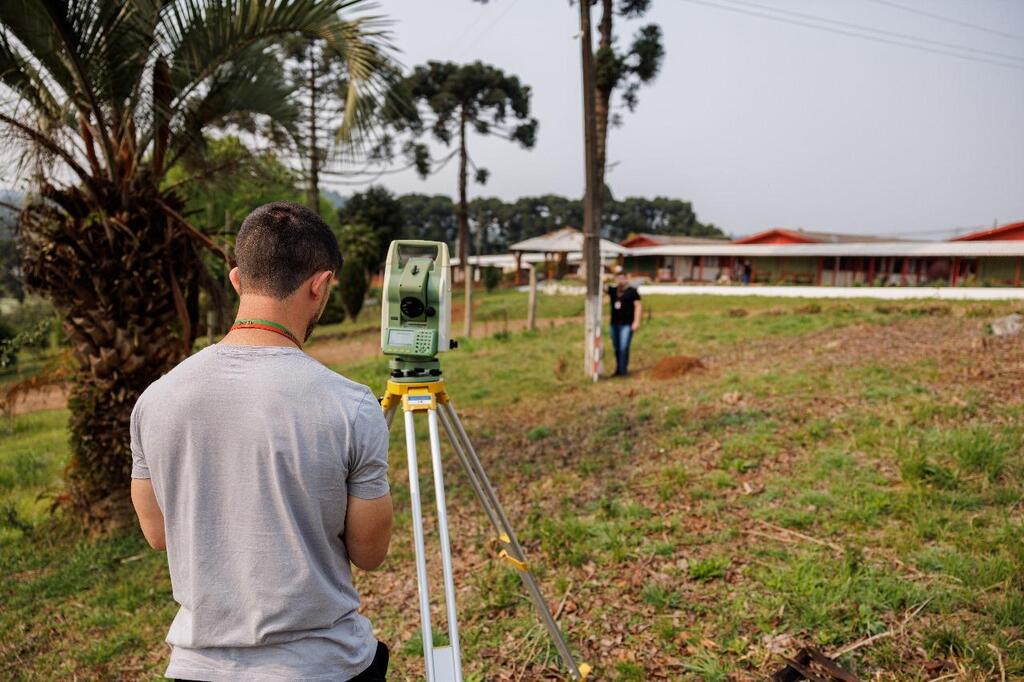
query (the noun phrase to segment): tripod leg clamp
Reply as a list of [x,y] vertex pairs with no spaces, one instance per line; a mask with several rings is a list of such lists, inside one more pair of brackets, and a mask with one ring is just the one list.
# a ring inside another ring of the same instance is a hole
[[529,570],[526,562],[517,559],[513,557],[505,550],[500,551],[498,556],[506,561],[519,571],[525,572]]
[[505,533],[501,533],[496,540],[505,547],[497,555],[513,566],[517,571],[526,572],[529,570],[525,560],[521,560],[514,557],[508,552],[508,548],[512,546],[510,537]]

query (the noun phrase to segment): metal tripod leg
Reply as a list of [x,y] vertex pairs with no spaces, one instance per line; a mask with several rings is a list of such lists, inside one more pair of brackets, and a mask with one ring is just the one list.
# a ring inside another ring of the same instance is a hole
[[[424,531],[418,469],[414,410],[406,410],[404,419],[416,565],[426,678],[428,682],[462,682],[461,657],[454,583],[448,527],[438,424],[436,411],[430,408],[427,413],[430,449],[437,510],[445,602],[448,621],[449,647],[434,647],[430,613],[429,585],[427,576]],[[385,414],[388,424],[392,421],[397,407],[392,407]]]
[[419,596],[425,670],[427,682],[435,682],[433,660],[433,642],[430,618],[429,588],[424,550],[425,546],[419,483],[419,475],[416,450],[416,440],[414,416],[413,412],[407,410],[404,414],[410,492],[417,578]]
[[535,578],[529,570],[523,550],[489,480],[476,452],[458,416],[450,402],[442,402],[438,407],[446,433],[469,478],[471,485],[485,511],[506,547],[503,553],[518,572],[552,640],[573,680],[583,680],[589,672],[590,666],[577,664],[540,590]]
[[[435,671],[438,675],[439,682],[448,679],[458,682],[462,680],[460,643],[458,632],[456,600],[447,519],[443,472],[436,410],[430,408],[427,412],[435,493],[446,607],[447,613],[450,648],[438,648],[435,652]],[[450,662],[451,668],[451,676],[446,675],[444,669]]]

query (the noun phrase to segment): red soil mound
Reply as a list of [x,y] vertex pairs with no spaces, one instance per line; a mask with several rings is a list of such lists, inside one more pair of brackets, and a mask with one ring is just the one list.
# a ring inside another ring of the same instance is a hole
[[695,370],[704,369],[705,365],[697,358],[688,356],[671,356],[663,359],[656,364],[650,371],[651,376],[658,379],[667,379],[680,376]]

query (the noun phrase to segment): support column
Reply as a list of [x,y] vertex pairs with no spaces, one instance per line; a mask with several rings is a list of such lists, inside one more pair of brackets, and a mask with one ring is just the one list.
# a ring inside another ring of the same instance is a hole
[[703,256],[698,256],[698,281],[703,282],[704,278],[704,260]]
[[521,283],[521,262],[522,252],[514,252],[515,264],[515,269],[514,284],[518,287]]
[[836,256],[834,262],[834,267],[832,273],[832,284],[834,287],[837,283],[837,279],[841,264],[841,258],[838,256]]
[[953,257],[952,262],[950,273],[950,280],[949,284],[954,287],[957,286],[958,276],[959,278],[959,271],[960,263],[958,257]]
[[1022,276],[1022,263],[1024,263],[1024,258],[1018,258],[1015,267],[1014,282],[1014,286],[1017,287],[1021,286]]
[[875,268],[876,266],[874,257],[870,257],[868,261],[867,276],[867,282],[868,286],[873,286],[875,279]]
[[528,317],[527,326],[530,331],[536,330],[536,324],[537,281],[536,269],[531,267],[529,271]]
[[901,285],[906,287],[909,283],[908,277],[909,267],[909,258],[905,256],[902,261],[901,274]]
[[823,258],[819,257],[817,260],[816,275],[816,283],[819,287],[822,285],[823,265]]

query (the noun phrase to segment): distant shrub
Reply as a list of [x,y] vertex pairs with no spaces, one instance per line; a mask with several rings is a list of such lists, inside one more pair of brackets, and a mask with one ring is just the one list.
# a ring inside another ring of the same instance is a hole
[[344,309],[350,319],[356,320],[362,308],[369,285],[368,277],[362,263],[353,259],[344,262],[338,277],[338,288]]
[[331,296],[321,316],[320,321],[321,324],[336,324],[344,321],[345,317],[345,312],[340,287],[336,286],[331,293]]
[[502,272],[498,267],[488,266],[483,268],[482,273],[482,277],[485,287],[488,292],[493,291],[500,286],[502,278]]

